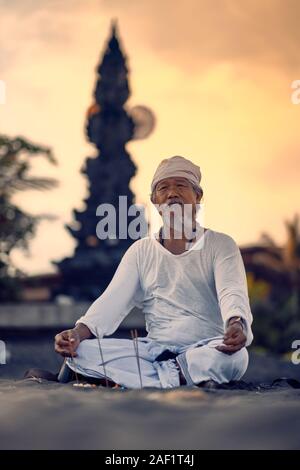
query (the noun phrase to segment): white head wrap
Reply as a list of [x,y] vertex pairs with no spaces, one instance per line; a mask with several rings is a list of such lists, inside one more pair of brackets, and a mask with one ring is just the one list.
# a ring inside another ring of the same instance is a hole
[[201,174],[200,167],[189,160],[181,156],[173,156],[173,157],[162,160],[156,170],[152,180],[151,187],[151,193],[154,189],[158,182],[166,178],[173,177],[183,177],[189,180],[195,186],[199,187],[201,179]]

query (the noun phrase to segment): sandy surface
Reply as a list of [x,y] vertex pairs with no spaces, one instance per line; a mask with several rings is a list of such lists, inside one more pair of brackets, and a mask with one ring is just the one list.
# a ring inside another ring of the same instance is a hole
[[[103,387],[91,390],[74,388],[72,384],[42,383],[21,380],[26,369],[36,367],[58,372],[62,359],[53,350],[53,333],[38,332],[19,335],[13,333],[2,338],[7,342],[8,364],[0,366],[0,449],[196,449],[300,449],[300,389],[278,387],[271,390],[260,389],[255,391],[237,390],[219,390],[205,391],[195,388],[183,387],[169,391],[156,389],[130,390],[108,390]],[[300,380],[300,367],[271,356],[260,356],[250,351],[249,367],[243,381],[257,383],[270,383],[278,377],[290,377]]]
[[215,449],[300,449],[300,389],[280,388],[269,391],[250,391],[214,390],[208,391],[186,387],[170,390],[147,389],[139,390],[109,390],[102,387],[94,389],[79,389],[70,384],[62,384],[47,382],[20,381],[0,379],[0,449]]

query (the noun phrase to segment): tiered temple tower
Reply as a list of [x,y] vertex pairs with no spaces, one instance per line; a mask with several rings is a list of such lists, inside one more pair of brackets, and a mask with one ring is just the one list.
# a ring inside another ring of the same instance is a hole
[[[119,238],[119,196],[127,196],[127,207],[135,203],[135,197],[129,187],[130,181],[136,174],[136,167],[125,147],[130,140],[144,138],[150,134],[154,125],[154,118],[152,112],[143,106],[136,106],[130,111],[124,106],[130,95],[126,58],[121,50],[115,21],[112,25],[111,35],[100,64],[97,69],[98,76],[94,93],[94,102],[88,110],[86,131],[89,141],[96,146],[98,156],[87,158],[81,172],[88,178],[88,196],[84,201],[86,206],[83,211],[73,210],[75,222],[72,226],[65,225],[67,229],[76,240],[77,245],[73,256],[54,263],[58,267],[62,277],[61,288],[53,295],[62,294],[68,295],[77,300],[94,300],[103,292],[109,283],[124,253],[135,240],[128,237],[124,239]],[[111,234],[112,238],[100,239],[96,234],[96,226],[101,219],[96,214],[97,207],[103,203],[111,203],[116,209],[116,234]],[[127,227],[135,216],[127,216]],[[146,228],[148,227],[146,221],[142,219]]]

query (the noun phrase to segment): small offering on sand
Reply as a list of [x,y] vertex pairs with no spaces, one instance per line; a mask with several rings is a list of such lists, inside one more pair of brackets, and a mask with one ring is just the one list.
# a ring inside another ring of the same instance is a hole
[[97,388],[97,385],[96,384],[82,383],[74,383],[73,386],[74,387],[90,388]]
[[159,392],[151,392],[145,397],[149,400],[175,404],[181,404],[190,406],[193,402],[196,403],[200,400],[207,400],[208,398],[207,394],[200,390],[181,390],[175,389],[177,390],[173,390],[167,391],[163,393]]

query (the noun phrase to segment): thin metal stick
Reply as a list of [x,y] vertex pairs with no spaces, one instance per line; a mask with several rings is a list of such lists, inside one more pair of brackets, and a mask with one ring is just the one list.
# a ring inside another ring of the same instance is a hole
[[[72,348],[71,349],[71,358],[74,369],[76,381],[78,386],[79,382],[77,371],[76,364],[74,358],[74,356]],[[70,334],[69,337],[69,341],[71,342],[70,338]]]
[[109,387],[108,382],[108,378],[107,378],[105,366],[104,361],[102,349],[100,342],[99,333],[98,334],[98,330],[96,327],[96,335],[98,343],[99,350],[102,363],[105,377],[105,381],[107,389]]
[[135,331],[131,330],[131,335],[133,342],[136,356],[138,368],[139,375],[141,388],[143,388],[142,385],[142,379],[140,366],[138,350],[137,329],[133,330]]
[[135,334],[136,347],[137,357],[138,364],[140,379],[141,387],[142,389],[142,378],[140,364],[140,359],[138,345],[138,333],[136,329],[134,330]]

